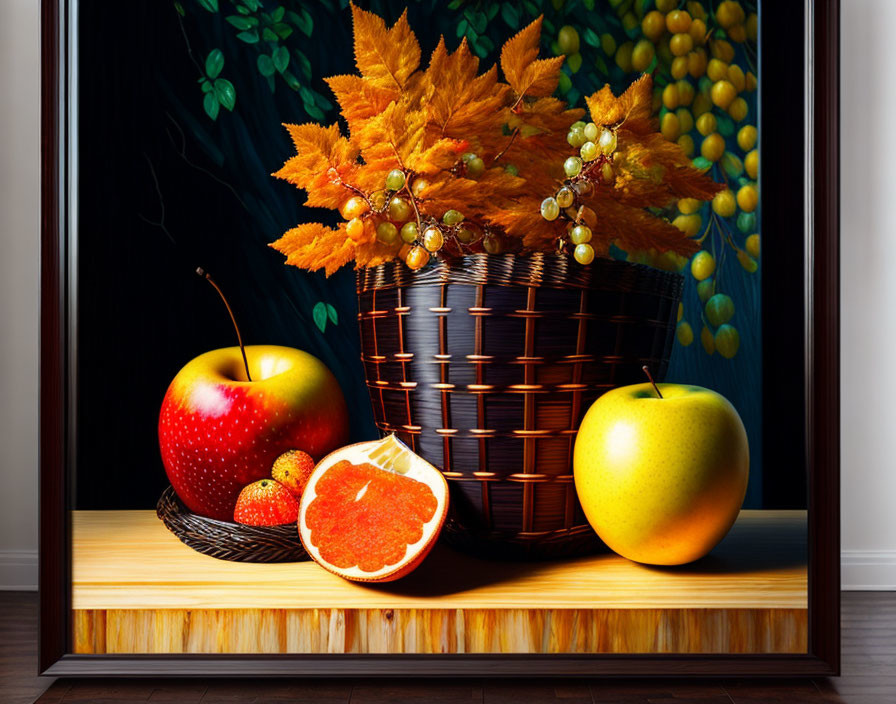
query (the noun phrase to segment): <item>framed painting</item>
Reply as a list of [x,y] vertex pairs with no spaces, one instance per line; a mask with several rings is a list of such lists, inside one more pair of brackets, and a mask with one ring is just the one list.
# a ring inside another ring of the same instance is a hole
[[110,5],[90,0],[42,0],[41,671],[50,675],[638,675],[834,676],[839,670],[838,136],[838,2],[818,0],[770,7],[757,0],[370,0],[178,0]]

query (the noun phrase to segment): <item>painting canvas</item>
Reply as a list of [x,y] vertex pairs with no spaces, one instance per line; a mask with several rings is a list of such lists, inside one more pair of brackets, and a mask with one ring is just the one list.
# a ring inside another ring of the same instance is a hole
[[774,253],[801,254],[800,237],[785,240],[786,215],[760,185],[783,177],[799,155],[764,151],[782,138],[764,136],[763,85],[791,82],[801,67],[769,68],[761,53],[762,4],[752,0],[451,0],[317,0],[177,0],[110,5],[83,1],[73,5],[76,116],[77,246],[74,255],[77,393],[67,500],[71,523],[71,652],[78,654],[503,655],[805,655],[810,651],[807,462],[803,442],[802,329],[780,324],[789,301],[802,308],[801,285]]

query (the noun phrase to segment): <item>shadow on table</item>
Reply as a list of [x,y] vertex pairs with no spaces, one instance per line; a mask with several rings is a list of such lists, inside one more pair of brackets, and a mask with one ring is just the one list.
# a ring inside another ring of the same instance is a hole
[[[395,582],[377,583],[358,583],[370,589],[405,596],[433,597],[461,593],[486,586],[516,582],[534,577],[547,570],[553,569],[560,560],[545,560],[525,562],[514,562],[483,559],[464,554],[442,544],[437,544],[421,565],[411,574]],[[566,564],[582,561],[593,561],[600,558],[615,559],[614,555],[609,553],[605,555],[594,555],[562,560]]]
[[775,540],[769,541],[768,526],[743,526],[729,533],[709,555],[690,564],[675,566],[644,566],[648,569],[673,574],[677,573],[693,575],[706,574],[741,574],[805,567],[808,561],[807,526],[805,519],[780,521],[774,526]]
[[[807,525],[805,517],[775,517],[768,520],[741,523],[725,537],[709,555],[693,563],[677,566],[640,565],[646,570],[675,574],[693,575],[745,574],[806,567],[808,561],[807,540]],[[600,561],[614,561],[622,558],[610,552],[563,560],[516,562],[483,559],[464,554],[440,543],[433,550],[420,567],[411,574],[395,582],[363,585],[369,589],[407,596],[430,597],[461,593],[486,586],[519,582],[553,569],[559,563],[587,562],[590,569],[600,569]],[[768,539],[770,530],[775,539]]]

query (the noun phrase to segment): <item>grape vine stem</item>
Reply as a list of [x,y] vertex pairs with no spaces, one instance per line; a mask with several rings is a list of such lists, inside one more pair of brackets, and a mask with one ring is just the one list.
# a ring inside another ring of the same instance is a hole
[[410,179],[408,174],[406,172],[405,177],[404,189],[407,192],[414,210],[418,229],[418,236],[422,236],[422,223],[419,210],[417,206],[416,199],[411,189]]
[[506,146],[493,158],[492,163],[493,167],[499,160],[509,149],[512,145],[516,137],[520,133],[520,128],[516,127],[511,135],[509,140]]

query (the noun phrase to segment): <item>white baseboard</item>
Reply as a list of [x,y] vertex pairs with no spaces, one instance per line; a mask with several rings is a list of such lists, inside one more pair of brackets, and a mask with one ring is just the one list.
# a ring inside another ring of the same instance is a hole
[[883,591],[896,590],[896,550],[843,550],[841,554],[841,590],[879,590]]
[[19,590],[24,591],[37,589],[38,581],[38,550],[0,550],[0,590]]

